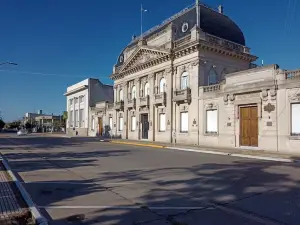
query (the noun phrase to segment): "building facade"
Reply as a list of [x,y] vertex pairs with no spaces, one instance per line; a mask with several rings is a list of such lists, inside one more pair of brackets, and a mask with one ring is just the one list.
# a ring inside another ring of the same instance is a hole
[[66,131],[67,135],[72,136],[89,136],[90,118],[90,114],[91,108],[95,106],[98,101],[104,101],[113,102],[113,87],[102,83],[97,79],[92,78],[88,78],[67,88],[67,92],[64,94],[67,99],[67,106],[68,118],[66,126]]
[[114,109],[106,107],[110,122],[112,133],[125,139],[152,141],[221,147],[238,147],[260,149],[275,151],[297,151],[296,145],[300,143],[299,136],[300,130],[299,117],[299,96],[297,91],[300,87],[299,72],[282,70],[276,65],[264,67],[257,67],[252,63],[258,58],[251,54],[250,49],[246,46],[244,35],[237,25],[228,17],[224,15],[222,6],[216,11],[198,3],[184,10],[136,38],[122,51],[114,68],[111,77],[114,81]]

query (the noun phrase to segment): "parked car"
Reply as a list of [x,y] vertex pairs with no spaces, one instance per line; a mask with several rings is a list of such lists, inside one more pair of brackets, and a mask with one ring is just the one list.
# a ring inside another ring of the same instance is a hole
[[24,129],[20,129],[17,133],[18,137],[19,136],[27,135],[28,133],[28,131]]

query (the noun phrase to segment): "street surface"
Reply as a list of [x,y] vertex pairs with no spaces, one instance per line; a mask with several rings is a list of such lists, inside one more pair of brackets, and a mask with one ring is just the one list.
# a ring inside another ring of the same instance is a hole
[[290,224],[298,225],[300,221],[300,166],[295,164],[246,159],[172,150],[105,143],[86,138],[82,139],[35,137],[31,136],[17,137],[13,134],[0,137],[0,150],[8,160],[13,170],[24,183],[24,186],[45,217],[49,220],[49,224],[74,224],[129,225],[138,224],[161,225],[169,224],[176,225],[227,225]]

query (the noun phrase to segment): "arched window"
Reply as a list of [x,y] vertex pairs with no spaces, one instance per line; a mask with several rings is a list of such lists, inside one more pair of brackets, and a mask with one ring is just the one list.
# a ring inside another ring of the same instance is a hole
[[186,89],[188,86],[188,74],[189,76],[188,72],[183,72],[181,76],[181,84],[180,82],[181,86],[181,89]]
[[123,90],[121,89],[119,92],[119,100],[122,101],[124,100]]
[[132,90],[131,94],[132,94],[131,98],[134,99],[136,98],[136,87],[134,86],[133,85]]
[[150,93],[150,89],[149,84],[147,81],[144,87],[144,96],[148,96]]
[[211,69],[209,73],[208,81],[208,85],[213,85],[218,83],[218,76],[215,70],[213,69]]
[[165,92],[165,88],[166,82],[165,78],[161,78],[159,86],[159,92],[161,93]]

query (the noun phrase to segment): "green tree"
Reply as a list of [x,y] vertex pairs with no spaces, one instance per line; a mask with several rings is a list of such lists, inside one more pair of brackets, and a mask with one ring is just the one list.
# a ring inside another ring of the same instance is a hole
[[65,122],[68,118],[68,113],[69,112],[65,111],[63,113],[63,119]]
[[5,124],[5,123],[1,118],[0,120],[0,130],[4,128]]

